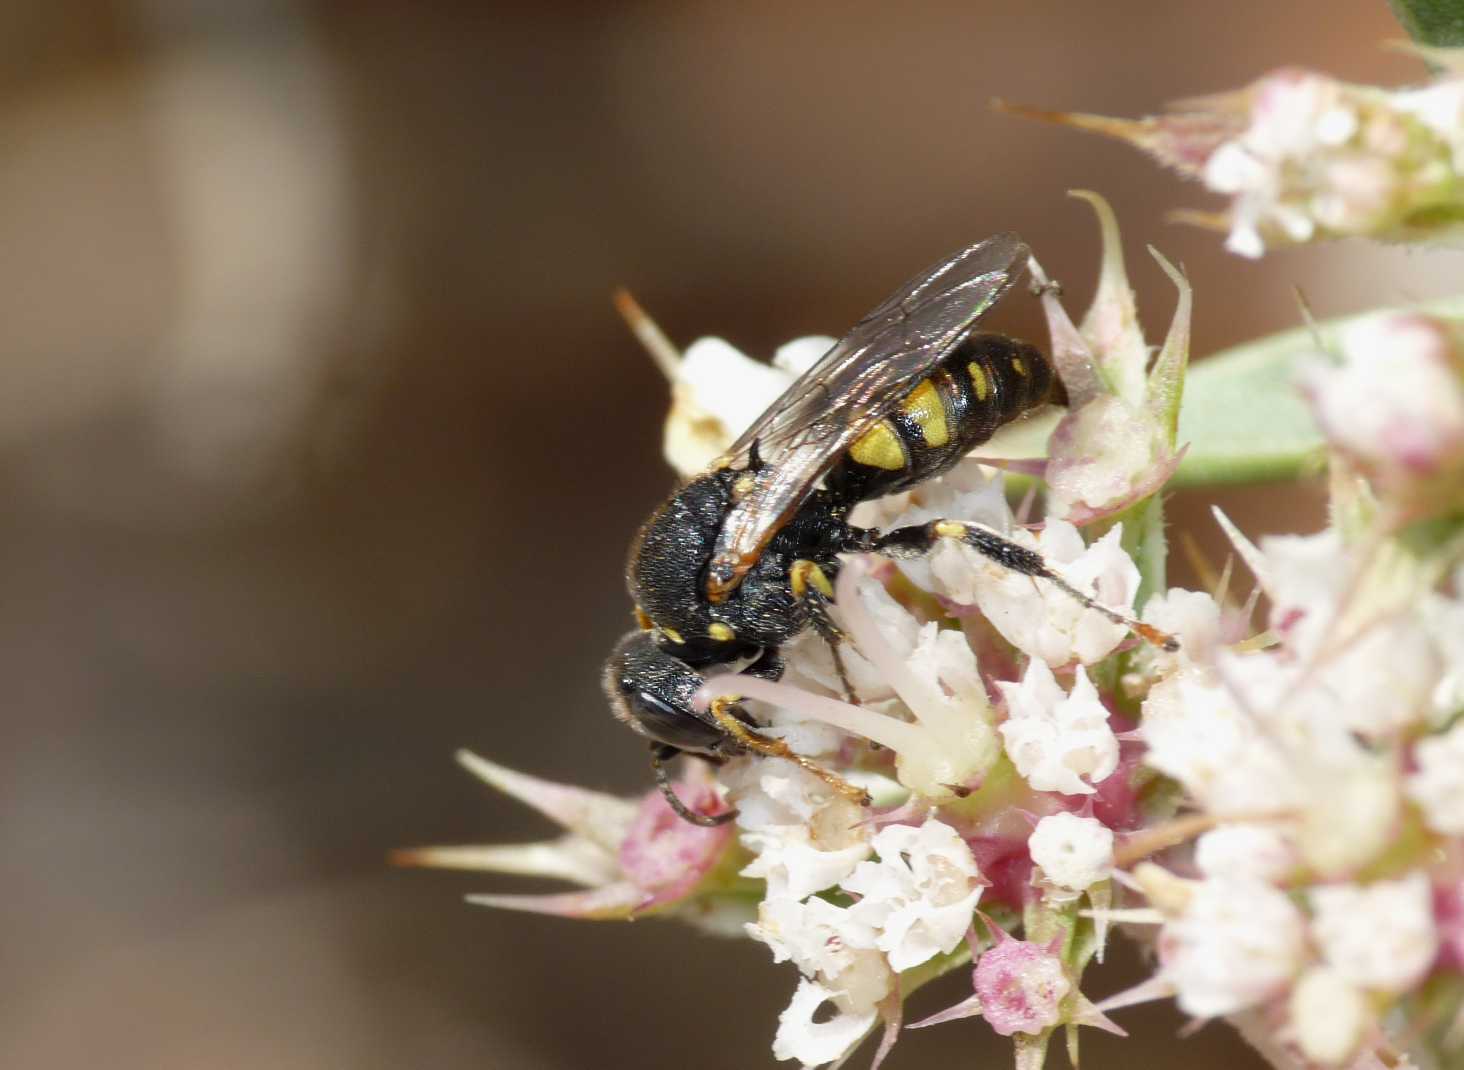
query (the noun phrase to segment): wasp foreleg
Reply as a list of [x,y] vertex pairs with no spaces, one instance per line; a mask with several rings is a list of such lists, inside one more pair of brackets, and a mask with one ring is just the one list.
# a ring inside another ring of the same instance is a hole
[[709,709],[711,715],[723,729],[747,750],[769,757],[779,757],[794,763],[818,778],[841,795],[861,806],[870,806],[871,798],[867,792],[795,752],[780,738],[765,736],[749,728],[733,714],[737,699],[731,695],[712,699]]
[[808,559],[798,559],[790,569],[790,581],[793,592],[807,607],[811,624],[829,648],[845,699],[852,704],[858,705],[839,646],[848,639],[831,616],[830,608],[833,604],[833,584],[826,571],[816,562]]

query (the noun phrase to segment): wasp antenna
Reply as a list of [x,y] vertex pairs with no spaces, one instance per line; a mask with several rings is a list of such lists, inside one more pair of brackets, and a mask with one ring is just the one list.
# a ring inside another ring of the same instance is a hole
[[677,380],[681,361],[681,353],[627,289],[621,286],[614,291],[612,299],[616,309],[631,331],[669,381],[673,383]]
[[685,821],[701,827],[717,827],[734,819],[739,813],[735,809],[716,814],[704,814],[691,810],[677,795],[666,771],[664,764],[654,753],[650,759],[657,786],[674,812]]

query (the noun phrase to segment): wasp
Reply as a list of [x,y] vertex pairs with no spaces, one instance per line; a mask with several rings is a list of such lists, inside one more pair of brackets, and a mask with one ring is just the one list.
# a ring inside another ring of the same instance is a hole
[[1034,345],[975,327],[1016,281],[1028,260],[1029,248],[1014,234],[1002,233],[968,246],[913,277],[858,323],[773,403],[711,467],[676,491],[642,526],[631,547],[626,580],[639,627],[621,638],[606,664],[602,682],[615,716],[650,741],[656,782],[677,814],[698,825],[721,824],[736,813],[700,814],[683,805],[671,786],[663,763],[684,752],[715,763],[750,752],[798,761],[836,788],[867,803],[862,793],[764,733],[736,698],[716,699],[702,710],[693,699],[708,673],[725,669],[776,681],[784,670],[779,648],[811,626],[828,641],[843,677],[837,649],[843,637],[830,611],[842,554],[911,558],[927,554],[946,538],[964,543],[1002,566],[1048,583],[1160,646],[1176,649],[1173,638],[1100,604],[1069,585],[1034,552],[979,524],[949,518],[887,531],[852,526],[847,519],[854,505],[915,486],[945,472],[1002,426],[1062,395],[1049,359]]

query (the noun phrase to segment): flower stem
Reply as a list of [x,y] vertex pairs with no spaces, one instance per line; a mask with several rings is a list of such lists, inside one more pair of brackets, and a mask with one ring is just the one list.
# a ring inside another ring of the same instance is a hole
[[1433,47],[1464,47],[1464,0],[1389,0],[1389,4],[1395,16],[1416,43]]

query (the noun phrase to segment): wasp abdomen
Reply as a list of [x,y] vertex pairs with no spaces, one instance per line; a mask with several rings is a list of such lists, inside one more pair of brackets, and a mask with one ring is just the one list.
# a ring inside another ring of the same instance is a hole
[[918,382],[889,414],[865,431],[828,473],[826,486],[838,496],[851,500],[871,499],[906,489],[950,469],[966,454],[990,438],[998,428],[1050,399],[1054,377],[1046,357],[1030,344],[996,334],[975,334],[966,339],[935,366],[930,375]]

